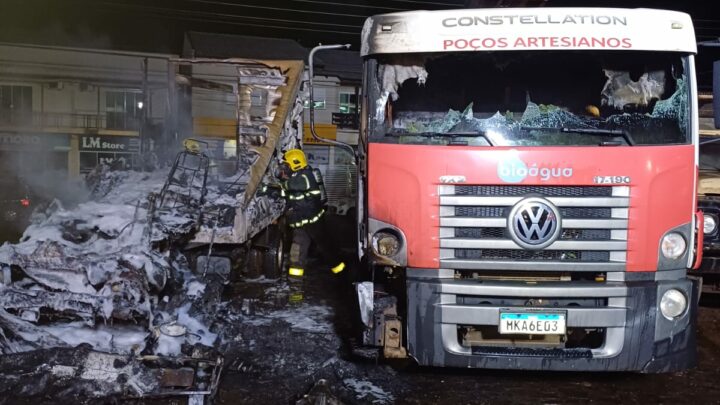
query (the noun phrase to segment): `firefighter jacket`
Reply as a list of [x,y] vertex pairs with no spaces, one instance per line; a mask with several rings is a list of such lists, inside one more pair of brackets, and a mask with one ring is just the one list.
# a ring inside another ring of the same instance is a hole
[[293,172],[289,179],[283,183],[283,195],[286,199],[288,204],[288,212],[287,214],[289,226],[293,228],[297,228],[312,223],[317,222],[325,212],[324,189],[320,172],[309,167],[306,167],[296,172]]

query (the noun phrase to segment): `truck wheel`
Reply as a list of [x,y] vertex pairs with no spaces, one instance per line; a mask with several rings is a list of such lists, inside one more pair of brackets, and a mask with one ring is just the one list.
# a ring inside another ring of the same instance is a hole
[[270,231],[270,246],[263,251],[263,259],[262,272],[265,277],[271,279],[279,278],[282,274],[284,263],[284,238],[282,232],[273,226]]
[[264,273],[263,262],[263,251],[258,248],[250,248],[247,254],[247,263],[245,271],[246,277],[252,279],[260,277]]

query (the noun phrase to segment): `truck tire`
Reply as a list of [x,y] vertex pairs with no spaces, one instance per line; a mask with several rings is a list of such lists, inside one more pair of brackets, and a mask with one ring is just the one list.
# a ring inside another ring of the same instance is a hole
[[271,225],[255,237],[251,248],[248,254],[247,267],[248,278],[256,278],[262,276],[269,279],[275,279],[281,277],[284,268],[285,246],[286,233],[283,231],[284,227],[277,225]]
[[281,277],[283,274],[285,263],[285,250],[287,235],[286,228],[279,224],[270,226],[266,231],[267,235],[266,241],[267,245],[264,251],[264,258],[263,273],[266,278],[273,279]]
[[246,265],[245,272],[245,276],[250,279],[258,278],[264,273],[263,264],[263,251],[259,248],[253,247],[248,250],[247,255]]
[[283,237],[278,237],[272,247],[264,250],[263,255],[263,259],[262,272],[265,277],[269,279],[275,279],[281,277],[284,264],[284,241]]

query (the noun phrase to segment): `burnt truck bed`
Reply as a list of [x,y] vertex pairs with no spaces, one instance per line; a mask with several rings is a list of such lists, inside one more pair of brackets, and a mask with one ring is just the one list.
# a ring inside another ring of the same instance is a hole
[[[198,272],[197,254],[211,256],[214,243],[235,250],[247,250],[245,245],[283,214],[284,200],[278,196],[256,193],[263,183],[274,183],[282,150],[299,146],[302,138],[302,102],[299,91],[303,70],[303,61],[253,61],[237,59],[231,60],[249,94],[254,85],[269,92],[265,115],[251,114],[249,99],[239,124],[238,153],[233,173],[210,174],[210,159],[195,140],[178,154],[171,169],[163,168],[151,172],[117,171],[101,165],[87,177],[92,198],[69,208],[57,201],[35,216],[19,243],[0,245],[0,385],[17,395],[61,398],[135,398],[157,396],[187,396],[194,405],[214,395],[223,365],[222,347],[228,339],[222,291],[232,269],[209,260]],[[23,385],[22,381],[43,383]]]

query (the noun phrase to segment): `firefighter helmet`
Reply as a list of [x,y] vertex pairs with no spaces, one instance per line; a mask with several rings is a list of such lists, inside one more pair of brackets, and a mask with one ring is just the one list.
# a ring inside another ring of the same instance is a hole
[[303,169],[307,166],[307,161],[305,155],[303,151],[299,149],[291,149],[284,153],[283,158],[283,162],[287,164],[293,172]]
[[201,147],[200,143],[196,140],[191,138],[188,138],[183,141],[184,150],[192,154],[199,154],[201,151]]

